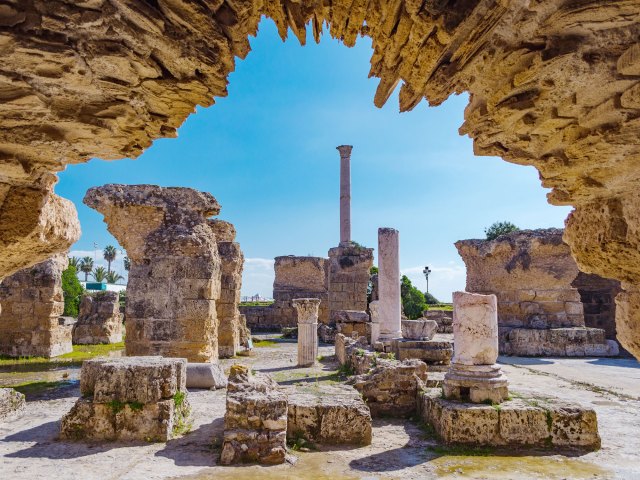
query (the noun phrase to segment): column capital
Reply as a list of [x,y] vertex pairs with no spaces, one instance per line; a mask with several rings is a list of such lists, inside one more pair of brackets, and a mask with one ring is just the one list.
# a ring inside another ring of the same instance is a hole
[[353,147],[352,145],[341,145],[335,148],[339,151],[341,159],[342,158],[349,158]]

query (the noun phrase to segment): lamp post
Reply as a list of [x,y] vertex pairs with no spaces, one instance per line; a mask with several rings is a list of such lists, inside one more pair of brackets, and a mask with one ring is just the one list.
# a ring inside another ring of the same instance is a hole
[[431,268],[430,270],[429,266],[425,266],[423,270],[423,273],[425,276],[427,284],[426,292],[429,293],[429,285],[428,278],[429,280],[429,275],[431,272]]

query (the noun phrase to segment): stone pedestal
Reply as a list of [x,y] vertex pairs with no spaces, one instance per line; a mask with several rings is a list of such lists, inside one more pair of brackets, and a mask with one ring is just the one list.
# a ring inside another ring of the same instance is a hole
[[66,254],[59,254],[46,261],[18,272],[4,279],[0,285],[0,354],[13,357],[32,356],[55,357],[72,351],[72,343],[71,326],[58,319],[64,312],[64,302],[62,286],[62,274],[68,263]]
[[191,362],[211,362],[218,360],[218,320],[215,301],[220,298],[221,262],[215,234],[208,222],[208,218],[219,213],[220,206],[212,195],[187,188],[167,188],[150,185],[112,185],[90,188],[84,199],[84,203],[102,213],[109,230],[126,250],[131,262],[127,289],[126,318],[126,355],[144,355],[157,354],[169,357],[185,357]]
[[224,419],[224,436],[220,462],[223,465],[253,462],[265,464],[279,464],[285,462],[287,430],[287,397],[267,374],[254,374],[244,365],[233,365],[230,370],[226,402],[226,411]]
[[85,294],[82,299],[77,322],[73,325],[73,344],[108,344],[122,342],[122,314],[120,313],[119,296],[117,292],[105,291],[91,294]]
[[331,320],[335,325],[335,331],[348,337],[353,337],[358,338],[364,335],[369,341],[371,337],[371,325],[369,316],[365,311],[343,310],[335,311]]
[[381,340],[389,340],[401,336],[401,312],[402,314],[400,287],[399,248],[399,232],[391,228],[378,228],[378,264],[379,270],[378,275],[379,297],[380,335]]
[[320,299],[310,298],[302,298],[300,299],[295,299],[291,302],[298,312],[298,366],[310,366],[315,364],[318,354],[318,336],[317,332],[318,320],[318,310],[320,303]]
[[431,340],[437,331],[438,327],[437,321],[424,319],[410,320],[401,319],[402,338],[410,340]]
[[76,403],[69,413],[62,417],[60,435],[61,439],[78,440],[125,440],[166,441],[187,430],[190,423],[190,408],[187,400],[186,381],[186,359],[151,357],[124,357],[116,359],[101,358],[84,361],[81,372],[80,389],[82,396]]
[[453,320],[454,342],[454,355],[450,369],[445,376],[443,388],[445,398],[471,401],[477,403],[488,401],[499,403],[508,397],[508,381],[499,366],[495,364],[498,354],[497,300],[495,295],[483,295],[464,292],[453,292],[454,311]]

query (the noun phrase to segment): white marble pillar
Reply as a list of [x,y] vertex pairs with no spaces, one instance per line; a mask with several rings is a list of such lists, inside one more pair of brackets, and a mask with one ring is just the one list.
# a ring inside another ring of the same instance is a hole
[[300,298],[292,300],[292,304],[296,308],[298,316],[298,366],[304,367],[313,365],[316,361],[318,354],[318,340],[317,333],[319,304],[320,306],[320,299],[314,298]]
[[340,154],[340,246],[349,245],[351,241],[351,211],[350,209],[351,197],[350,155],[353,147],[349,145],[342,145],[337,147]]
[[508,398],[508,380],[496,363],[498,356],[498,336],[497,299],[495,295],[486,295],[463,292],[453,292],[454,311],[453,316],[454,354],[449,370],[445,375],[443,386],[445,398],[470,401],[476,403],[486,402],[499,403]]
[[379,340],[380,334],[380,321],[379,306],[379,302],[380,301],[376,300],[369,303],[369,308],[371,320],[371,345],[375,344]]
[[378,264],[379,270],[378,274],[380,333],[380,340],[386,341],[395,338],[401,337],[401,301],[399,255],[399,232],[392,228],[378,228]]

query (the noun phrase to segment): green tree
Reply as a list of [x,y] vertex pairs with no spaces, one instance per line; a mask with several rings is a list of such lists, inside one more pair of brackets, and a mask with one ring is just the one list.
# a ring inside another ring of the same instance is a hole
[[80,260],[80,269],[85,275],[85,282],[89,281],[88,280],[88,275],[91,274],[93,269],[94,263],[93,259],[89,256],[86,256]]
[[107,282],[111,284],[115,284],[119,281],[124,279],[124,277],[116,272],[115,271],[111,271],[106,274],[105,278]]
[[128,256],[125,256],[123,260],[124,264],[124,268],[127,272],[128,271],[130,270],[131,262]]
[[424,292],[424,295],[426,304],[431,305],[439,304],[441,303],[438,299],[428,292]]
[[77,277],[77,270],[73,265],[69,265],[62,273],[62,285],[64,301],[64,315],[67,316],[77,317],[82,294],[83,292],[83,288]]
[[116,258],[117,252],[115,247],[111,245],[107,245],[103,251],[103,255],[104,259],[108,262],[107,272],[111,273],[111,264]]
[[486,240],[492,240],[500,236],[511,232],[520,230],[517,226],[507,220],[502,222],[496,222],[489,227],[484,230],[486,235]]
[[404,314],[410,319],[417,319],[421,317],[426,307],[426,302],[423,293],[413,286],[409,278],[405,275],[403,275],[401,281],[401,297]]
[[73,256],[68,258],[69,262],[68,263],[69,266],[73,266],[76,270],[77,272],[79,269],[81,260],[77,257]]
[[93,270],[92,275],[94,278],[96,282],[100,282],[101,283],[105,280],[107,275],[107,271],[102,266],[98,266]]

